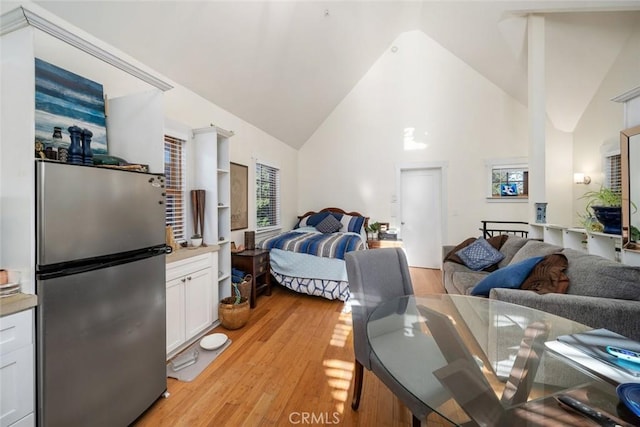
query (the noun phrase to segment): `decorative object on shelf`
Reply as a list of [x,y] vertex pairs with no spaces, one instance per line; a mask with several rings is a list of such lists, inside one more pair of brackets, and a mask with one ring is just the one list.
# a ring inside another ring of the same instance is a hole
[[89,129],[83,129],[81,133],[82,147],[83,163],[86,165],[93,165],[93,153],[91,147],[91,141],[93,134]]
[[245,248],[250,250],[255,249],[255,231],[246,231],[244,234],[244,239],[245,245],[244,243]]
[[621,225],[622,215],[621,207],[605,206],[591,206],[593,212],[599,223],[603,224],[603,233],[620,235],[622,231]]
[[545,202],[537,202],[539,203],[535,203],[535,211],[536,213],[535,218],[535,222],[538,223],[542,223],[542,224],[546,223],[546,211],[547,203]]
[[105,103],[102,85],[37,58],[35,58],[35,141],[41,141],[46,147],[51,147],[53,151],[69,147],[69,142],[64,138],[63,131],[65,127],[75,123],[92,133],[92,153],[107,154]]
[[191,247],[196,248],[201,246],[203,241],[202,236],[198,234],[194,234],[190,239]]
[[18,293],[21,291],[20,276],[19,271],[12,270],[8,270],[0,269],[0,298],[10,296]]
[[230,189],[231,227],[231,231],[242,229],[246,229],[248,226],[248,167],[243,165],[230,162]]
[[[59,141],[57,142],[62,142],[61,140],[63,139],[62,132],[62,128],[59,126],[54,126],[54,130],[52,136],[53,139]],[[59,146],[59,144],[54,144],[57,146]]]
[[177,242],[174,234],[173,233],[173,229],[174,228],[169,225],[168,224],[165,228],[165,243],[169,246],[171,247],[172,252],[174,252],[178,250],[178,242]]
[[68,162],[75,164],[83,164],[82,148],[81,143],[81,135],[82,129],[74,125],[67,128],[70,136],[71,142],[68,149]]
[[34,143],[35,158],[39,158],[44,159],[46,158],[44,151],[44,144],[40,141],[36,140],[35,145]]
[[248,322],[250,315],[249,299],[242,296],[239,285],[232,283],[233,289],[235,296],[232,296],[224,298],[220,301],[218,310],[221,324],[225,329],[233,330],[241,328]]
[[121,166],[125,166],[130,164],[126,160],[119,157],[109,155],[101,154],[95,154],[94,152],[92,160],[94,165],[98,165]]
[[52,148],[51,146],[47,146],[46,148],[45,146],[45,157],[48,159],[53,160],[57,160],[57,151]]
[[[197,235],[202,239],[204,235],[205,201],[205,190],[191,190],[190,194],[191,196],[192,217],[193,221],[194,236]],[[202,246],[206,246],[206,242],[201,241]]]
[[63,163],[67,163],[68,161],[68,149],[63,147],[59,147],[61,148],[58,148],[58,161],[62,162]]

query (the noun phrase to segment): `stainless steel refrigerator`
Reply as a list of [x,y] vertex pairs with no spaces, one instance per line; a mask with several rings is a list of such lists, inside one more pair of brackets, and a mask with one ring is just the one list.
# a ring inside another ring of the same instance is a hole
[[39,304],[36,312],[37,391],[38,425],[43,426],[126,426],[136,419],[166,391],[166,334],[164,177],[159,175],[38,160],[36,164],[36,289]]

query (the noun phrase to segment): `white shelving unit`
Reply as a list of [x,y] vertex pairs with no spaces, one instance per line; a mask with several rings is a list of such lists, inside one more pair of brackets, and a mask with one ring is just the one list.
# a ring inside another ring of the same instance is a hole
[[622,252],[622,261],[623,263],[628,265],[640,267],[640,251],[636,250],[624,249]]
[[543,240],[548,243],[559,246],[563,246],[563,232],[565,227],[549,224],[544,225]]
[[219,198],[218,201],[218,232],[220,249],[218,253],[219,271],[218,282],[220,298],[231,296],[231,241],[230,237],[231,229],[231,216],[230,199],[231,195],[230,184],[230,143],[229,139],[234,133],[218,128],[217,137],[217,152],[218,156],[217,161],[218,189]]
[[230,201],[230,178],[229,139],[234,133],[214,126],[194,130],[195,180],[195,188],[206,190],[205,225],[203,239],[206,244],[219,244],[217,281],[219,298],[223,298],[231,295]]
[[586,253],[587,251],[588,238],[586,230],[582,228],[568,228],[564,229],[563,242],[564,247],[570,248],[572,249],[581,251]]
[[547,224],[537,223],[530,223],[529,226],[529,232],[528,237],[532,239],[543,240],[544,240],[544,226]]
[[587,246],[589,253],[601,256],[608,259],[616,261],[620,261],[620,253],[622,241],[622,237],[620,236],[596,232],[587,232],[588,240]]
[[529,238],[538,239],[554,245],[581,251],[589,254],[598,255],[614,261],[620,261],[627,263],[625,259],[621,255],[622,236],[609,234],[598,232],[593,232],[580,228],[574,228],[551,224],[529,223],[530,231]]

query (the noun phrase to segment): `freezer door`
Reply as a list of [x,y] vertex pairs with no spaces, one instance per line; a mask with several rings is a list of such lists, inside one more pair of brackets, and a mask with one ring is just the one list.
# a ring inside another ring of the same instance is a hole
[[37,200],[37,264],[46,265],[119,253],[164,244],[165,234],[164,176],[104,168],[40,161],[36,161]]
[[83,273],[37,282],[38,301],[37,317],[38,409],[39,425],[51,427],[62,426],[125,426],[130,424],[166,390],[166,297],[164,256],[156,256],[147,259]]

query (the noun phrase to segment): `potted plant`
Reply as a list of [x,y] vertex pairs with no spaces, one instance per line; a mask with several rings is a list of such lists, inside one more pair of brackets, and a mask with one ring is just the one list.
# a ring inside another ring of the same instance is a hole
[[[592,231],[600,231],[610,234],[621,234],[622,230],[621,222],[622,210],[622,198],[621,193],[602,186],[599,190],[586,192],[580,199],[587,199],[586,214],[581,215],[582,221],[586,228]],[[632,201],[631,206],[636,209],[635,205]],[[598,222],[593,220],[594,215]],[[601,224],[601,231],[598,223]],[[589,210],[593,211],[593,216]]]
[[376,222],[373,223],[368,225],[366,229],[367,233],[369,233],[370,237],[370,239],[374,240],[378,238],[378,233],[380,229],[380,223],[376,221]]
[[251,276],[247,275],[241,284],[232,283],[232,286],[234,295],[222,299],[219,304],[219,311],[218,311],[221,324],[225,329],[233,330],[241,328],[248,322],[250,314],[249,298],[243,296],[238,286],[242,286],[249,282],[250,285]]
[[195,234],[191,236],[190,241],[192,247],[200,247],[203,241],[202,236],[199,234]]

